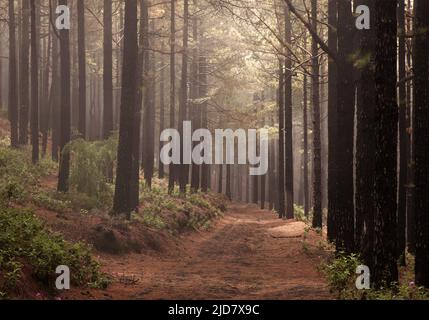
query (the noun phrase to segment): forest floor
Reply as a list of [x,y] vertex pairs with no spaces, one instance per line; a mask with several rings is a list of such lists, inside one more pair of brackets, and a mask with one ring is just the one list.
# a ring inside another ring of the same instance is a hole
[[318,266],[328,255],[321,236],[308,228],[303,222],[278,220],[272,212],[243,204],[231,204],[224,217],[217,222],[211,230],[187,234],[179,239],[179,245],[159,254],[130,254],[122,257],[103,255],[99,256],[103,271],[113,276],[114,280],[107,290],[72,290],[62,298],[71,299],[252,299],[332,299],[323,276],[318,270]]

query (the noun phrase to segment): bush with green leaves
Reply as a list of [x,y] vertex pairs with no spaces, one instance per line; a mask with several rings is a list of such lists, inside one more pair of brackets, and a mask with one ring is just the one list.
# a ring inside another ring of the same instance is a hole
[[57,165],[50,160],[46,159],[41,159],[39,163],[35,165],[32,164],[31,159],[31,154],[27,149],[17,150],[4,146],[0,146],[0,202],[4,203],[13,202],[17,202],[22,203],[26,201],[31,193],[38,188],[38,182],[41,177],[49,175],[56,166]]
[[337,294],[339,298],[350,298],[355,290],[356,269],[361,263],[358,255],[354,254],[348,255],[340,251],[330,262],[323,266],[323,269],[325,272],[329,286],[332,291]]
[[117,152],[117,135],[113,135],[107,140],[103,141],[91,142],[80,139],[74,140],[67,145],[63,152],[68,152],[71,156],[71,162],[70,185],[75,188],[78,193],[86,194],[90,197],[97,199],[100,205],[105,208],[110,207],[113,196],[113,170]]
[[[174,232],[181,232],[189,230],[206,229],[211,225],[211,221],[219,217],[226,208],[225,203],[222,199],[218,199],[214,196],[210,197],[206,194],[200,193],[188,193],[184,195],[177,190],[169,195],[167,188],[155,184],[149,189],[142,181],[141,185],[140,202],[143,204],[142,217],[135,216],[134,220],[142,223],[149,227],[160,229],[166,228]],[[169,212],[174,214],[165,219],[165,214]]]
[[89,247],[83,243],[72,244],[64,240],[62,236],[46,230],[42,222],[28,209],[19,209],[0,207],[0,249],[0,292],[6,293],[14,291],[20,284],[24,265],[30,269],[32,276],[48,289],[52,289],[55,284],[56,275],[55,271],[58,265],[67,265],[71,271],[71,283],[77,285],[84,285],[102,282],[103,276],[99,270],[99,264],[91,256]]
[[50,194],[46,192],[39,192],[34,194],[32,198],[35,205],[42,208],[59,213],[64,213],[70,210],[71,208],[71,202],[67,200],[63,200],[57,199]]
[[[358,266],[363,264],[360,260],[359,256],[355,254],[348,255],[344,253],[339,253],[329,262],[321,267],[326,276],[331,292],[335,293],[339,299],[356,300],[429,300],[429,291],[425,288],[416,286],[413,281],[403,278],[402,283],[392,283],[387,286],[377,289],[372,288],[367,290],[360,290],[356,288],[356,281],[357,277],[356,270]],[[413,266],[411,263],[408,267],[413,274]]]

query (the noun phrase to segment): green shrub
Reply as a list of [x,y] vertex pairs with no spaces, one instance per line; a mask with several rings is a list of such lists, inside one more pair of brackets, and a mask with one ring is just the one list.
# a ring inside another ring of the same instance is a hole
[[26,209],[16,209],[0,207],[0,248],[0,292],[6,293],[12,291],[20,284],[23,265],[24,264],[30,268],[33,277],[49,288],[52,288],[56,277],[55,271],[58,265],[67,265],[71,271],[71,282],[76,285],[85,285],[92,282],[98,281],[101,276],[98,263],[92,259],[89,248],[83,243],[72,244],[64,240],[60,235],[52,233],[44,229],[42,222],[34,216],[30,210]]
[[356,291],[355,285],[356,275],[356,268],[361,264],[358,256],[354,254],[348,255],[341,252],[330,262],[323,266],[323,270],[325,271],[330,289],[337,294],[339,298],[349,298],[353,296],[353,292]]
[[141,223],[150,228],[158,229],[159,230],[163,229],[167,226],[160,215],[150,211],[150,208],[146,208],[143,210],[143,214],[142,216],[135,214],[132,215],[133,219]]
[[[429,299],[429,291],[421,287],[414,286],[414,282],[406,280],[402,284],[392,283],[385,287],[377,290],[373,289],[365,290],[357,290],[355,283],[358,275],[355,273],[358,266],[362,264],[359,259],[359,256],[354,254],[348,255],[341,253],[328,263],[322,266],[322,270],[325,272],[330,289],[341,299],[368,300],[425,300]],[[407,267],[413,269],[412,265]]]
[[71,202],[69,201],[65,201],[56,199],[49,194],[45,192],[41,192],[34,194],[32,198],[35,205],[46,209],[52,211],[59,213],[64,213],[70,210],[71,208]]
[[113,170],[116,159],[117,147],[117,136],[114,135],[106,141],[89,142],[82,139],[78,139],[71,142],[67,145],[63,152],[69,152],[71,155],[71,162],[70,185],[75,188],[78,193],[84,194],[92,198],[97,199],[98,205],[104,208],[110,207],[113,199]]

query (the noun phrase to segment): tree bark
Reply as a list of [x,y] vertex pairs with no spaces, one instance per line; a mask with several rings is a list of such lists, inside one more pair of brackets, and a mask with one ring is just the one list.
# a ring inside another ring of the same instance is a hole
[[[165,128],[165,78],[166,80],[165,70],[166,66],[164,54],[162,52],[161,57],[161,64],[159,89],[160,91],[160,123],[159,125],[160,131],[161,134]],[[159,179],[164,179],[165,175],[165,168],[163,163],[162,162],[160,157],[159,156],[158,169],[158,175]],[[162,42],[161,50],[164,52],[165,48],[164,42]],[[163,147],[161,143],[160,146],[160,151],[162,147]]]
[[31,83],[31,131],[32,153],[32,161],[35,165],[39,160],[39,72],[39,55],[37,42],[38,40],[36,22],[37,24],[36,15],[36,5],[35,1],[31,1]]
[[285,177],[285,156],[284,141],[285,137],[284,110],[284,66],[283,61],[280,60],[279,65],[279,81],[278,106],[279,116],[278,114],[279,122],[279,130],[278,153],[278,198],[279,206],[278,210],[279,218],[283,218],[285,215],[285,183],[284,185]]
[[406,78],[406,58],[405,54],[406,50],[405,39],[405,0],[399,0],[398,5],[398,31],[399,41],[398,60],[399,72],[398,80],[400,83],[398,92],[399,118],[399,149],[400,147],[399,162],[398,210],[398,257],[401,265],[405,265],[406,237],[406,209],[407,193],[406,189],[408,172],[407,145],[407,135],[406,114],[407,110],[406,95],[406,83],[400,80]]
[[84,139],[86,139],[86,64],[85,41],[85,7],[84,0],[77,0],[78,22],[78,58],[79,80],[79,113],[78,128],[79,132]]
[[28,131],[29,117],[30,103],[29,96],[30,92],[29,87],[29,76],[30,72],[29,64],[30,42],[29,32],[30,8],[30,3],[33,1],[27,0],[22,0],[22,12],[21,17],[22,21],[21,32],[21,40],[19,56],[20,56],[20,65],[19,69],[20,75],[19,79],[20,83],[20,94],[19,99],[20,103],[19,120],[19,145],[28,145]]
[[104,13],[103,18],[104,24],[103,57],[104,57],[103,64],[103,100],[104,104],[103,121],[103,138],[108,139],[111,134],[113,130],[113,84],[112,63],[113,65],[112,56],[112,0],[104,0]]
[[[329,56],[328,65],[328,207],[327,230],[327,237],[330,242],[335,242],[336,236],[336,217],[337,213],[336,208],[336,195],[337,187],[336,182],[337,166],[338,162],[336,156],[337,144],[337,115],[338,111],[337,106],[338,99],[337,92],[338,78],[337,63]],[[337,0],[328,0],[328,22],[329,26],[328,33],[328,45],[331,51],[337,54],[338,49],[337,24]]]
[[9,88],[8,111],[9,119],[11,127],[11,148],[17,148],[19,144],[18,137],[18,104],[17,81],[17,73],[16,50],[16,35],[14,0],[9,0],[8,4],[9,22]]
[[185,141],[183,129],[183,124],[187,117],[188,93],[188,44],[189,36],[188,32],[189,26],[189,5],[188,0],[184,0],[184,20],[183,35],[182,62],[181,85],[180,91],[179,112],[179,131],[181,138],[181,165],[178,167],[180,168],[179,177],[180,192],[185,195],[186,191],[186,187],[189,173],[189,166],[184,163],[185,156],[184,151],[184,147]]
[[429,32],[429,4],[427,1],[415,0],[415,32],[414,55],[415,113],[415,203],[415,268],[416,284],[424,287],[429,288],[429,199],[427,195],[427,190],[429,183],[429,133],[428,129],[429,125],[429,63],[428,59],[429,53],[429,44],[428,40]]
[[[170,128],[172,129],[176,127],[175,122],[175,112],[176,90],[176,69],[175,71],[176,65],[175,61],[176,39],[176,0],[171,0],[171,4],[170,33]],[[176,166],[172,163],[169,167],[169,183],[168,188],[170,194],[174,191],[175,181],[175,176]]]
[[[322,171],[321,164],[321,146],[320,101],[319,78],[319,67],[318,46],[314,38],[312,41],[312,93],[313,115],[313,220],[312,224],[313,228],[322,228],[322,189],[321,191],[322,184],[321,175]],[[317,29],[317,0],[312,0],[311,5],[312,23],[314,31]]]
[[[51,26],[52,48],[52,71],[50,91],[49,101],[49,105],[51,117],[52,137],[52,142],[51,153],[53,161],[58,162],[59,160],[60,127],[60,89],[61,91],[60,85],[61,79],[60,81],[59,58],[59,39],[56,35],[53,29],[56,26]],[[54,11],[50,12],[53,17]]]
[[[194,45],[192,57],[191,74],[191,78],[190,97],[192,101],[190,105],[190,110],[193,130],[197,130],[201,128],[201,110],[200,105],[195,102],[199,97],[199,70],[198,61],[199,57],[198,38],[198,28],[199,20],[196,15],[194,10],[194,16],[192,20],[193,32],[193,45]],[[200,189],[200,176],[201,166],[196,163],[192,164],[191,177],[191,191],[196,192]],[[196,10],[197,1],[194,0],[194,5]],[[193,147],[197,146],[198,142],[194,142]]]
[[334,215],[336,216],[336,229],[337,239],[336,243],[338,251],[344,251],[348,253],[354,252],[355,248],[354,239],[354,183],[353,179],[354,169],[353,159],[354,145],[354,117],[355,91],[353,75],[353,66],[350,57],[353,52],[353,45],[352,38],[354,25],[353,24],[351,0],[338,1],[338,43],[337,66],[342,76],[338,78],[337,87],[338,107],[337,120],[337,135],[335,148],[338,152],[334,153],[336,160],[336,191]]
[[[294,219],[294,173],[293,150],[293,128],[292,95],[292,64],[291,53],[288,51],[286,55],[285,64],[285,138],[285,186],[286,196],[285,201],[286,219]],[[285,43],[290,45],[292,42],[292,29],[290,12],[287,6],[284,6],[285,22]]]
[[[373,263],[374,233],[374,200],[373,196],[374,174],[374,152],[375,154],[374,126],[375,82],[374,75],[375,36],[374,27],[369,30],[359,30],[360,49],[358,58],[360,62],[358,68],[359,74],[359,78],[357,86],[357,116],[356,149],[356,196],[355,200],[356,206],[356,247],[361,253],[363,259],[366,265],[372,267]],[[356,4],[361,5],[366,5],[370,8],[370,12],[374,13],[374,4],[373,0],[361,0]],[[376,25],[372,14],[371,19],[372,26]]]
[[113,210],[114,214],[126,214],[130,219],[130,213],[134,210],[132,198],[130,194],[130,182],[132,178],[133,150],[134,126],[132,125],[137,106],[138,88],[138,75],[134,64],[138,59],[137,17],[137,0],[127,0],[125,3],[124,46],[121,101],[120,124],[118,152],[117,173],[114,199]]
[[397,255],[397,223],[396,219],[397,205],[397,166],[398,110],[396,101],[397,54],[397,21],[396,16],[397,2],[375,0],[375,18],[377,22],[375,28],[376,35],[375,60],[375,88],[376,92],[375,107],[375,185],[374,193],[375,207],[375,245],[373,274],[372,278],[376,288],[386,285],[390,286],[393,282],[398,282]]
[[[154,67],[155,63],[153,53],[150,49],[150,41],[147,41],[146,46],[147,44],[146,51],[147,53],[144,65],[145,72],[144,73],[144,90],[145,94],[144,101],[143,138],[143,153],[142,157],[143,161],[144,176],[147,186],[151,189],[154,170],[154,157],[155,150],[154,146],[155,140],[155,107],[154,103],[155,91],[155,69]],[[150,26],[153,33],[154,31],[153,21]],[[151,39],[148,31],[146,39]],[[148,19],[148,13],[147,15],[147,21]]]
[[303,90],[303,100],[304,98],[303,105],[303,151],[304,149],[303,161],[304,197],[304,212],[306,217],[309,217],[309,213],[310,209],[309,204],[309,174],[308,165],[309,161],[308,138],[308,80],[307,75],[304,75]]
[[[58,192],[67,192],[69,188],[70,154],[68,152],[64,153],[63,152],[64,147],[69,143],[71,136],[71,112],[70,79],[71,70],[70,69],[70,55],[69,32],[66,28],[59,31],[60,37],[60,59],[61,81],[61,101],[60,124],[60,140],[59,144],[60,154],[60,160],[58,184]],[[59,0],[59,5],[68,5],[68,0]]]

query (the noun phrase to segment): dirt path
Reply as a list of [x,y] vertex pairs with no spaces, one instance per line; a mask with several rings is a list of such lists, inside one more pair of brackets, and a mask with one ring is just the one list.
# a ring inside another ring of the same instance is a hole
[[323,253],[322,249],[318,247],[319,236],[312,232],[308,233],[304,244],[305,225],[299,222],[278,220],[270,211],[263,211],[251,206],[234,204],[211,231],[196,234],[182,238],[182,248],[175,253],[164,256],[131,255],[124,257],[101,257],[105,271],[115,276],[115,281],[106,292],[86,293],[95,298],[134,299],[329,299],[330,296],[323,278],[317,270],[317,266]]

